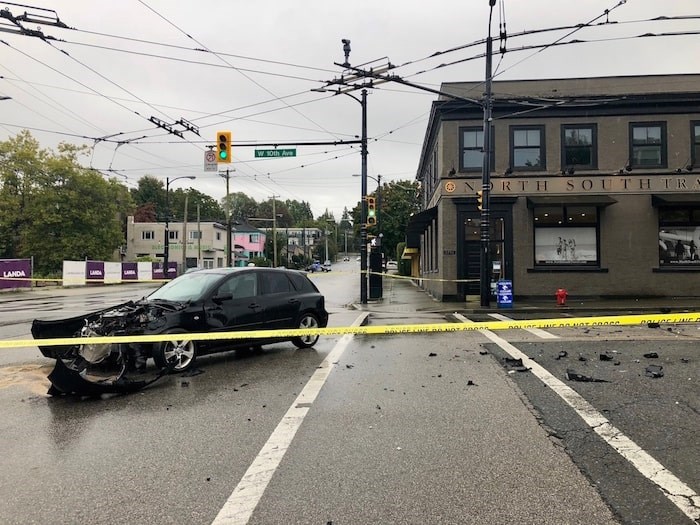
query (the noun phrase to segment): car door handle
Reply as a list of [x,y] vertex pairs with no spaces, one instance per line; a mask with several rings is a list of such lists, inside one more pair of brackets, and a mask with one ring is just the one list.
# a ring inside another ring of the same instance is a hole
[[248,307],[251,309],[256,309],[261,307],[260,304],[256,303],[251,303]]
[[291,304],[295,304],[300,302],[299,299],[295,298],[292,298],[287,301]]

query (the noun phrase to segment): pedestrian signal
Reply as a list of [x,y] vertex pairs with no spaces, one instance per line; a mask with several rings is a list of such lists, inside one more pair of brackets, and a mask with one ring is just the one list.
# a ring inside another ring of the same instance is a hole
[[217,163],[231,163],[231,159],[232,155],[231,150],[231,131],[217,131]]

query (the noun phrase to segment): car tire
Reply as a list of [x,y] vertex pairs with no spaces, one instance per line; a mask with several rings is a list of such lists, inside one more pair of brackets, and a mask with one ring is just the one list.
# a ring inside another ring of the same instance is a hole
[[[297,324],[298,329],[315,328],[319,328],[319,323],[318,319],[312,312],[304,312],[300,318]],[[318,340],[320,335],[311,335],[307,336],[297,337],[292,339],[292,343],[298,348],[311,348]]]
[[[187,371],[193,367],[197,357],[197,351],[195,342],[188,339],[174,341],[164,341],[156,344],[153,351],[153,359],[157,367],[161,368],[168,368],[170,373],[179,373]],[[183,330],[173,330],[166,333],[170,334],[188,333]]]

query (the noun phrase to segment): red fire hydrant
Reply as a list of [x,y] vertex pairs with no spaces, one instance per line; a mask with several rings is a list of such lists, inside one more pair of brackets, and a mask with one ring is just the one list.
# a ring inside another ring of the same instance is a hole
[[568,294],[567,290],[562,288],[558,288],[555,294],[555,296],[557,301],[557,305],[565,305]]

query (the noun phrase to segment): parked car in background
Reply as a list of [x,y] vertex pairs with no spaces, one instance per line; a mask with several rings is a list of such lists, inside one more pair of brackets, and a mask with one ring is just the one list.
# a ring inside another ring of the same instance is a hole
[[397,261],[389,260],[386,264],[386,271],[393,270],[398,270],[398,265]]
[[322,271],[329,272],[331,271],[332,267],[331,262],[330,260],[326,260],[321,267]]
[[315,261],[306,267],[306,271],[313,273],[319,271],[323,270],[319,261]]
[[[156,367],[149,368],[158,378],[169,372],[183,372],[192,368],[197,358],[201,355],[240,348],[247,349],[281,341],[290,341],[299,348],[312,347],[318,339],[318,335],[237,339],[195,340],[188,338],[188,333],[213,333],[222,332],[326,327],[329,315],[325,308],[325,298],[302,271],[256,267],[232,268],[203,269],[184,274],[168,282],[144,298],[88,314],[60,320],[35,320],[32,325],[32,336],[36,339],[76,337],[75,344],[68,346],[38,346],[44,356],[57,360],[56,369],[48,376],[52,383],[50,394],[67,394],[90,395],[105,393],[133,391],[148,384],[138,372],[147,372],[147,360],[151,357]],[[170,335],[172,340],[129,343],[89,343],[92,336]]]
[[350,260],[351,259],[347,256],[345,256],[344,258],[343,256],[343,261],[345,262],[349,262]]

